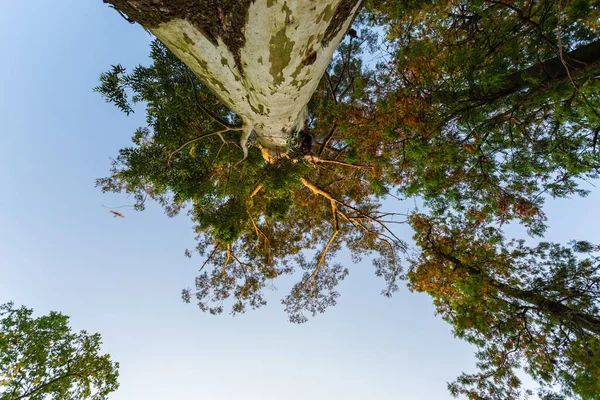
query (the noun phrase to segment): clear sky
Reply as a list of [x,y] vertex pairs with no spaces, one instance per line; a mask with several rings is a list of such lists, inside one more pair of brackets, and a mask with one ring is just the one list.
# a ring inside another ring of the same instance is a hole
[[[289,324],[278,299],[285,296],[291,282],[282,282],[265,309],[234,317],[206,315],[180,300],[180,290],[191,285],[202,260],[184,258],[183,250],[194,245],[191,226],[185,215],[171,220],[154,204],[142,213],[121,209],[126,218],[113,218],[102,204],[112,206],[132,203],[125,196],[104,195],[94,187],[94,179],[107,175],[111,157],[127,144],[134,129],[144,124],[143,112],[127,117],[92,91],[100,74],[118,62],[130,68],[147,62],[149,36],[139,25],[130,25],[100,0],[0,0],[0,261],[0,304],[9,300],[34,308],[38,315],[55,309],[70,316],[73,328],[102,333],[105,351],[120,363],[120,388],[111,398],[115,400],[200,399],[220,400],[341,399],[450,399],[445,386],[463,371],[474,371],[473,348],[453,338],[449,326],[434,315],[429,297],[403,290],[390,300],[379,295],[384,283],[375,277],[368,261],[351,268],[351,275],[343,282],[338,306],[300,326]],[[600,219],[597,206],[600,198],[597,194],[584,199],[552,202],[548,210],[551,228],[547,238],[564,242],[571,238],[599,241]]]

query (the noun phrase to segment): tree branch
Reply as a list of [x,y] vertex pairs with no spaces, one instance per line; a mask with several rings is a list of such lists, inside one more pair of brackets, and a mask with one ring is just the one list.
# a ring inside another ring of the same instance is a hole
[[217,250],[218,250],[218,246],[216,245],[215,244],[214,248],[211,253],[208,257],[204,262],[198,272],[201,272],[203,269],[212,258]]
[[302,290],[307,285],[309,281],[313,280],[314,281],[320,269],[324,263],[327,254],[331,245],[334,241],[339,232],[339,222],[337,216],[338,212],[335,200],[330,200],[332,210],[333,218],[333,228],[334,230],[327,243],[319,258],[319,260],[315,269],[298,290],[298,292]]
[[352,164],[340,161],[328,159],[322,159],[322,158],[310,155],[307,155],[303,157],[310,162],[315,164],[326,163],[339,165],[356,168],[359,169],[374,169],[374,166],[354,164]]
[[72,373],[69,373],[62,375],[55,378],[39,386],[31,391],[29,391],[24,394],[17,397],[15,397],[11,400],[20,400],[24,399],[29,398],[34,394],[42,390],[48,386],[63,379],[67,378],[71,376],[77,376],[77,374]]
[[320,157],[332,138],[336,130],[337,126],[338,125],[334,124],[331,129],[328,135],[323,142],[317,154]]
[[230,131],[237,131],[242,129],[240,128],[226,128],[221,130],[202,135],[186,142],[177,149],[170,154],[168,158],[168,165],[169,163],[170,165],[172,156],[177,153],[185,147],[190,144],[194,142],[205,138],[214,135],[219,135],[219,136],[223,142],[224,143],[231,143],[226,141],[225,140],[222,136],[222,132],[223,133]]
[[228,128],[231,130],[236,129],[240,128],[228,123],[219,117],[214,113],[207,108],[200,102],[196,85],[193,78],[190,74],[189,70],[186,69],[186,73],[191,83],[195,100],[197,107],[216,122],[223,126]]
[[351,54],[352,52],[352,44],[353,38],[354,37],[350,36],[347,55],[346,54],[346,58],[343,62],[342,69],[339,76],[334,89],[333,90],[335,94],[343,78],[346,68],[347,67],[349,66]]
[[380,226],[392,237],[395,242],[401,243],[401,240],[383,223],[379,220],[340,200],[335,198],[329,193],[319,188],[304,178],[300,179],[304,186],[311,190],[314,194],[322,196],[329,200],[341,205],[357,213],[361,217],[366,219],[371,222]]
[[336,97],[334,89],[329,73],[326,70],[325,72],[326,80],[327,80],[331,95],[334,102],[335,105],[336,103],[336,106],[338,102]]
[[255,196],[263,187],[263,184],[258,184],[252,192],[251,192],[250,196],[251,198]]

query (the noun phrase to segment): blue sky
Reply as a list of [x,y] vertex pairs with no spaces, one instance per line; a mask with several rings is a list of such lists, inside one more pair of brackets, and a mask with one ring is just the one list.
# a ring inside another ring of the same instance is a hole
[[[114,206],[131,203],[125,196],[104,195],[94,187],[94,179],[107,175],[110,157],[127,144],[134,129],[144,124],[143,112],[127,117],[92,91],[101,73],[117,62],[129,68],[146,61],[150,36],[137,25],[130,25],[99,0],[28,0],[0,2],[0,29],[2,61],[0,65],[0,265],[0,303],[10,300],[33,308],[40,314],[56,309],[70,316],[73,328],[102,333],[105,350],[121,363],[121,387],[111,399],[262,399],[450,399],[445,386],[461,372],[474,370],[473,348],[453,338],[449,326],[434,316],[430,298],[403,290],[390,300],[379,295],[384,283],[375,277],[368,261],[351,268],[351,275],[343,282],[338,306],[300,326],[289,324],[279,302],[292,282],[282,282],[265,309],[239,316],[209,316],[180,300],[180,290],[191,285],[202,260],[184,258],[183,251],[194,244],[190,223],[185,216],[169,220],[156,205],[139,214],[124,208],[125,219],[113,218],[102,205]],[[597,211],[598,194],[587,198],[552,202],[549,207],[549,239],[564,242],[572,238],[598,240],[600,221]],[[411,232],[401,231],[407,240]]]

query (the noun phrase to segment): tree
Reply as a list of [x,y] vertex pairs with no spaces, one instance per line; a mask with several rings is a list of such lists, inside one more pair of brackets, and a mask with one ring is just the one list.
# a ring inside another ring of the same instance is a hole
[[[393,214],[380,211],[375,199],[378,187],[368,182],[378,177],[378,168],[371,156],[344,160],[345,150],[331,137],[322,143],[314,142],[308,145],[306,155],[300,148],[266,162],[256,146],[251,146],[246,161],[239,163],[241,152],[233,133],[219,125],[235,123],[236,119],[172,53],[158,42],[153,42],[151,55],[153,66],[138,67],[129,75],[118,65],[102,76],[102,85],[96,89],[126,112],[131,110],[126,94],[133,91],[132,101],[145,101],[150,128],[140,128],[133,137],[135,147],[123,149],[114,163],[111,176],[97,181],[104,191],[125,191],[135,195],[137,208],[142,208],[148,198],[158,201],[170,216],[187,207],[195,223],[198,236],[198,252],[207,258],[196,281],[196,291],[184,290],[184,297],[188,302],[194,294],[202,310],[220,314],[224,309],[223,303],[230,297],[236,300],[231,306],[232,313],[243,312],[246,307],[257,308],[265,303],[262,291],[272,280],[283,274],[291,274],[297,266],[307,272],[285,301],[292,321],[304,321],[304,309],[314,314],[335,303],[335,286],[347,275],[347,268],[330,261],[343,242],[357,260],[366,252],[379,252],[378,268],[388,281],[388,291],[394,291],[399,273],[399,253],[404,245],[385,223]],[[310,105],[312,116],[329,107],[331,96],[326,90],[312,100],[324,103]],[[337,82],[341,80],[333,71],[330,78]],[[361,70],[359,65],[347,70]],[[212,271],[204,271],[206,266],[212,266]],[[359,49],[348,46],[348,52]]]
[[99,334],[88,334],[85,330],[74,334],[68,324],[68,317],[54,311],[48,315],[32,319],[33,310],[25,307],[15,308],[12,302],[0,305],[0,399],[5,400],[29,399],[33,400],[50,399],[58,400],[87,399],[106,399],[109,394],[118,388],[117,378],[119,364],[110,360],[110,355],[99,355],[101,339]]
[[[328,211],[333,200],[337,209],[326,219],[311,205],[311,225],[334,228],[317,240],[272,256],[275,246],[264,246],[272,263],[322,242],[324,256],[337,249],[330,244],[343,241],[337,218],[341,203],[359,210],[374,227],[362,227],[351,219],[345,221],[368,232],[390,229],[382,221],[386,214],[364,213],[376,206],[376,197],[396,191],[402,196],[420,195],[437,216],[449,210],[464,213],[467,219],[506,222],[516,219],[526,224],[533,234],[541,234],[544,229],[543,195],[562,196],[587,193],[577,185],[578,179],[596,179],[600,161],[596,147],[600,121],[597,113],[599,56],[593,22],[598,9],[584,0],[564,6],[558,1],[540,3],[484,1],[467,3],[449,0],[418,5],[407,2],[372,1],[357,22],[361,26],[376,23],[386,25],[392,59],[372,72],[363,68],[359,57],[363,40],[372,43],[372,33],[351,34],[330,65],[304,111],[307,121],[286,132],[277,146],[270,146],[259,131],[250,146],[259,148],[265,162],[248,152],[246,134],[237,146],[238,130],[247,130],[249,114],[222,98],[232,90],[218,86],[211,77],[202,74],[176,44],[167,26],[189,25],[212,40],[207,46],[237,59],[237,70],[259,78],[263,67],[239,61],[268,42],[245,41],[249,32],[273,27],[247,27],[255,10],[281,14],[293,25],[310,14],[300,2],[284,13],[276,3],[200,2],[215,12],[198,17],[194,7],[139,1],[112,1],[113,7],[157,34],[174,53],[155,43],[153,47],[154,68],[139,68],[128,76],[120,65],[102,77],[100,92],[126,112],[131,111],[126,92],[134,91],[133,101],[147,101],[151,130],[140,129],[133,140],[140,148],[123,151],[110,179],[98,181],[104,190],[136,192],[139,205],[148,195],[159,200],[172,215],[187,203],[195,203],[193,218],[199,222],[198,229],[211,232],[198,250],[224,259],[208,257],[212,265],[230,265],[230,245],[249,231],[251,235],[236,243],[248,248],[257,235],[267,240],[261,218],[277,216],[289,226],[298,205],[309,206],[305,201],[293,201],[292,186],[299,189],[297,197],[312,193],[326,202],[319,209]],[[272,89],[274,96],[289,94],[281,84],[292,78],[282,73],[276,86],[267,76],[259,83]],[[326,31],[346,12],[349,2],[339,2]],[[203,289],[196,292],[202,298],[228,298],[234,285],[215,297]],[[269,176],[284,183],[267,194]],[[385,261],[391,270],[399,271],[396,254]],[[331,191],[323,187],[335,183],[345,186]],[[393,237],[393,248],[400,249],[403,243]],[[217,17],[228,23],[219,25],[208,20]],[[270,276],[292,272],[284,267]],[[239,77],[239,83],[250,85],[248,78]],[[317,258],[315,272],[326,258]],[[268,50],[277,48],[279,41],[271,42]],[[326,16],[312,10],[321,22]],[[263,194],[270,201],[258,205]],[[214,276],[210,288],[221,281]],[[175,161],[186,163],[184,171]],[[257,254],[247,255],[256,263]],[[192,161],[183,156],[189,150]],[[317,81],[322,71],[313,76]]]
[[[97,181],[102,190],[134,194],[140,210],[148,198],[158,201],[171,216],[186,208],[196,224],[198,251],[205,259],[194,289],[182,292],[185,301],[196,298],[202,310],[218,314],[232,297],[232,314],[266,304],[261,291],[280,275],[303,271],[302,277],[283,301],[292,321],[305,322],[305,312],[316,314],[337,301],[336,286],[349,272],[333,258],[342,247],[349,250],[355,261],[374,252],[376,273],[386,279],[384,294],[391,295],[405,277],[412,289],[429,293],[444,318],[453,325],[456,334],[480,347],[480,374],[461,376],[450,391],[477,399],[517,398],[520,392],[515,370],[522,366],[542,385],[541,392],[549,400],[553,385],[560,385],[564,395],[591,400],[599,390],[598,357],[598,261],[589,242],[575,242],[572,248],[546,243],[530,248],[524,242],[504,243],[501,226],[514,221],[525,225],[532,236],[543,236],[545,227],[544,198],[588,194],[581,182],[599,177],[600,96],[599,5],[588,0],[368,1],[360,12],[361,1],[323,2],[323,11],[304,9],[301,1],[236,1],[162,2],[110,0],[123,15],[152,31],[164,44],[152,43],[151,67],[139,67],[129,74],[119,64],[102,76],[98,91],[128,114],[134,110],[131,102],[145,102],[149,126],[136,131],[133,147],[121,150],[109,177]],[[382,198],[420,196],[431,215],[413,212],[407,220],[416,232],[417,249],[404,276],[400,261],[408,249],[392,230],[399,214],[382,211]],[[385,55],[376,66],[363,64],[363,51],[377,42],[371,27],[385,30]],[[283,22],[314,27],[313,39],[291,37]],[[272,26],[253,23],[256,10],[279,21]],[[320,42],[322,47],[295,54],[298,43]],[[322,42],[328,29],[336,34],[337,51]],[[277,101],[294,104],[293,112],[274,112]],[[226,97],[238,85],[245,99],[237,103]],[[238,79],[222,79],[210,70],[229,69]],[[254,104],[254,92],[266,88],[271,91]],[[297,83],[299,75],[308,80],[304,87]],[[212,11],[198,14],[196,6]],[[353,29],[343,36],[354,18]],[[284,113],[290,124],[280,122]]]
[[[599,162],[597,142],[600,125],[600,102],[598,80],[600,57],[597,27],[600,10],[594,2],[582,1],[453,1],[426,2],[422,3],[377,1],[376,19],[389,25],[388,38],[394,41],[393,64],[388,67],[389,79],[380,89],[379,122],[369,134],[398,144],[389,146],[386,180],[404,196],[419,195],[431,211],[429,216],[414,214],[410,219],[419,251],[413,259],[407,276],[410,288],[431,294],[439,314],[453,326],[456,335],[478,346],[479,373],[463,376],[449,386],[452,393],[475,399],[519,398],[520,382],[514,372],[522,366],[541,386],[541,396],[552,399],[551,388],[559,386],[565,396],[581,399],[595,399],[600,391],[600,378],[597,357],[599,328],[598,258],[590,254],[595,248],[586,242],[575,242],[572,249],[543,242],[531,249],[522,242],[505,243],[499,227],[513,220],[525,224],[533,235],[542,235],[546,224],[542,206],[546,196],[565,197],[573,194],[586,195],[580,181],[598,178]],[[576,258],[577,253],[587,253],[587,259]]]

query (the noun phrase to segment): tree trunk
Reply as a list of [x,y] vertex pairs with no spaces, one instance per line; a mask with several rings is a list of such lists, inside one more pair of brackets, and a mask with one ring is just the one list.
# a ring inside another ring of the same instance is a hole
[[507,285],[489,276],[478,269],[463,263],[457,258],[441,251],[430,241],[435,253],[455,265],[455,267],[466,270],[469,274],[479,276],[491,286],[510,298],[517,299],[532,305],[538,307],[539,312],[560,321],[568,322],[595,334],[600,338],[600,319],[593,315],[579,312],[558,302],[546,298],[541,294],[528,290],[521,289]]
[[[596,41],[569,52],[565,52],[562,61],[560,57],[556,57],[535,65],[522,71],[514,73],[508,76],[501,89],[492,94],[488,94],[489,97],[496,98],[513,93],[525,87],[531,86],[531,81],[538,81],[537,85],[541,85],[559,82],[567,80],[570,74],[573,79],[576,79],[587,73],[600,71],[600,41]],[[562,63],[567,63],[567,67]]]
[[[476,88],[457,92],[453,91],[439,91],[434,93],[434,101],[454,101],[458,98],[473,101],[492,101],[514,93],[525,88],[549,86],[568,81],[570,73],[571,79],[578,79],[593,74],[598,74],[600,70],[600,41],[595,41],[570,52],[564,52],[563,59],[556,57],[534,65],[524,70],[509,74],[500,87],[492,91],[486,92]],[[568,66],[563,65],[563,60]]]
[[364,0],[105,0],[132,21],[138,22],[157,37],[201,79],[225,105],[240,116],[243,122],[242,145],[253,130],[261,147],[272,156],[286,151],[290,136],[303,128],[307,114],[307,105],[332,57],[335,49],[345,34]]
[[513,298],[526,302],[539,308],[542,313],[555,318],[558,320],[568,322],[595,334],[600,338],[600,320],[594,316],[576,311],[558,302],[550,300],[537,293],[528,290],[524,290],[512,287],[487,277],[485,279],[492,285],[507,296]]

